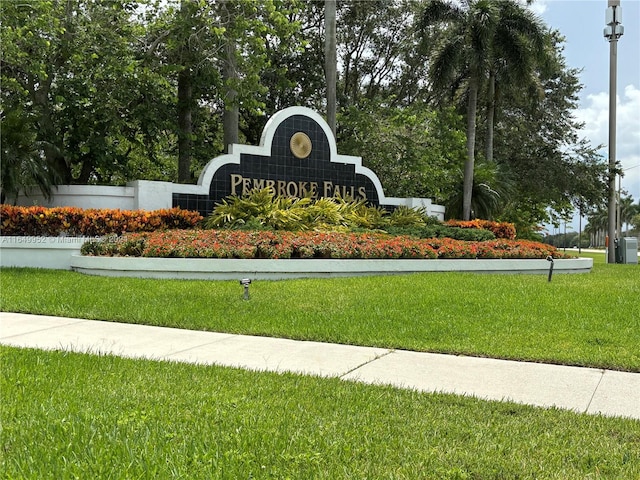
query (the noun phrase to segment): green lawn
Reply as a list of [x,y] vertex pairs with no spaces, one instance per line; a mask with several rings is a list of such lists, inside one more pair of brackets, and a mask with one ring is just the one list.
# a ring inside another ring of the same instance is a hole
[[[0,474],[7,479],[69,479],[76,478],[143,479],[228,479],[249,478],[272,479],[630,479],[640,478],[640,421],[611,418],[440,394],[433,394],[290,374],[259,373],[221,367],[134,360],[115,357],[0,347]],[[605,265],[599,256],[592,275],[556,275],[549,284],[544,276],[516,275],[431,274],[347,279],[256,282],[251,286],[252,300],[242,301],[242,289],[237,282],[143,280],[90,277],[68,272],[26,269],[1,270],[1,310],[28,312],[413,349],[532,359],[640,371],[640,268],[629,265]]]
[[256,373],[234,369],[3,347],[0,351],[2,374],[0,381],[0,417],[2,421],[0,465],[1,478],[14,479],[308,479],[633,479],[640,478],[640,422],[438,394],[425,394],[391,388],[287,374]]
[[310,279],[279,281],[256,281],[250,286],[251,300],[242,300],[242,288],[237,281],[188,281],[93,277],[67,271],[24,269],[3,269],[1,310],[139,323],[183,328],[281,337],[422,351],[441,352],[590,366],[640,372],[640,268],[636,265],[606,265],[598,259],[591,274],[555,275],[549,284],[546,275],[513,275],[446,273],[330,279]]

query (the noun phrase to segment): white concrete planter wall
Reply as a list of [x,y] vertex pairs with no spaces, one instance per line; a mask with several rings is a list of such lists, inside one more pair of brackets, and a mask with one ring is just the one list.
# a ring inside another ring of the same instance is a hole
[[[275,279],[400,274],[408,273],[453,271],[485,273],[512,273],[547,274],[550,264],[545,260],[501,260],[497,259],[459,260],[384,260],[294,259],[272,260],[152,258],[126,257],[103,257],[81,256],[79,250],[88,237],[34,237],[4,236],[0,239],[0,267],[30,267],[54,269],[71,269],[85,274],[122,277],[202,279],[237,279],[247,277],[253,279]],[[554,273],[588,273],[592,270],[593,260],[588,258],[554,260]]]
[[79,255],[82,244],[90,239],[86,237],[44,237],[22,236],[0,236],[0,267],[31,267],[53,269],[71,269],[71,256]]
[[[545,260],[413,260],[396,259],[394,260],[286,259],[281,260],[201,259],[72,256],[71,269],[86,274],[119,277],[205,279],[223,280],[247,278],[254,280],[274,280],[296,278],[313,278],[401,274],[427,272],[442,272],[449,271],[487,273],[520,273],[548,275],[550,263]],[[554,273],[587,273],[592,270],[593,260],[588,258],[558,260],[554,261]]]

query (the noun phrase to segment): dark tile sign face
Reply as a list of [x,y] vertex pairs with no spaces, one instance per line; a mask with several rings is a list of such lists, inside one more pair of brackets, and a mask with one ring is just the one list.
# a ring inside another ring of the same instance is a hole
[[183,192],[173,192],[173,205],[184,209],[197,210],[204,215],[208,215],[219,201],[230,195],[244,196],[252,190],[271,187],[277,196],[301,197],[308,196],[313,198],[336,197],[364,200],[373,205],[379,205],[384,197],[379,180],[371,170],[361,166],[361,158],[338,155],[332,133],[322,118],[311,110],[300,107],[292,107],[277,113],[267,124],[259,146],[233,145],[230,153],[211,161],[205,168],[198,183],[201,188],[208,186],[208,194],[191,193],[187,185]]

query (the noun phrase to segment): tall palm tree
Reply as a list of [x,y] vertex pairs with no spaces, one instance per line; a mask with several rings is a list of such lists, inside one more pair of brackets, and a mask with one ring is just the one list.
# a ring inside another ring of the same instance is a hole
[[[231,36],[227,36],[224,47],[224,59],[222,71],[223,80],[227,88],[224,100],[225,106],[223,114],[223,141],[225,153],[228,153],[230,145],[239,143],[239,106],[237,102],[237,92],[232,86],[238,81],[239,76],[236,57],[237,53],[237,47],[235,39]],[[221,5],[221,9],[228,23],[232,23],[237,12],[233,10],[234,5],[224,1]]]
[[[629,229],[629,225],[632,219],[638,212],[632,196],[628,196],[620,198],[620,218],[619,222],[621,227],[621,230],[624,231],[624,225],[627,224],[627,232]],[[620,236],[622,233],[620,231]]]
[[[513,189],[513,184],[495,162],[478,161],[475,167],[473,179],[473,194],[471,206],[472,217],[493,220],[496,216],[500,214],[502,207],[512,195]],[[447,199],[445,203],[447,218],[461,218],[463,198],[459,188],[454,195]],[[461,171],[459,175],[460,185],[463,181]]]
[[325,0],[325,67],[326,89],[327,113],[327,122],[335,137],[336,133],[337,88],[337,58],[336,43],[337,39],[336,34],[336,0]]
[[542,98],[544,92],[537,75],[538,67],[549,65],[552,61],[552,56],[544,26],[541,20],[529,10],[509,1],[497,1],[499,19],[492,39],[491,52],[491,57],[488,63],[488,79],[486,89],[486,124],[485,159],[489,162],[493,161],[493,129],[495,121],[496,109],[500,96],[500,92],[510,88],[523,92],[531,98]]
[[[466,95],[467,107],[467,156],[464,169],[463,194],[463,219],[470,220],[475,157],[476,122],[478,99],[481,89],[489,82],[490,96],[495,97],[496,64],[509,73],[513,71],[514,78],[525,74],[516,72],[532,70],[535,49],[541,47],[544,36],[540,21],[513,0],[465,0],[456,3],[443,0],[430,0],[426,4],[422,13],[421,25],[424,30],[431,25],[443,27],[436,39],[438,43],[431,61],[430,75],[434,88],[444,91],[454,88],[463,90]],[[492,128],[494,115],[491,109],[489,122]],[[527,38],[534,32],[535,42]],[[488,140],[492,145],[493,137],[491,132]]]
[[584,230],[590,232],[592,240],[591,242],[593,246],[605,245],[605,236],[608,226],[608,209],[601,207],[587,215],[588,223]]
[[0,163],[0,203],[15,202],[20,194],[29,192],[33,187],[37,187],[47,200],[51,196],[53,187],[60,182],[61,178],[45,161],[43,143],[36,140],[36,133],[29,128],[25,116],[19,115],[15,110],[0,112],[0,120],[2,124],[0,131],[0,155],[3,159]]
[[635,230],[636,234],[640,234],[640,201],[639,199],[637,203],[635,206],[635,212],[631,217],[629,223],[631,224],[631,228]]

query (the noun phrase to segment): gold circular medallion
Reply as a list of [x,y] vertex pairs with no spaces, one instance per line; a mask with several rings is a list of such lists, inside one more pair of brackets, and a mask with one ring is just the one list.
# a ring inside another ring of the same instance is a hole
[[290,138],[290,149],[294,156],[300,159],[305,159],[310,155],[312,148],[312,144],[310,139],[308,135],[303,132],[297,132]]

